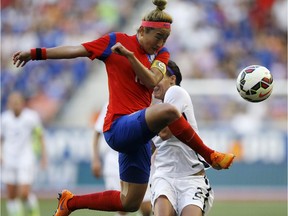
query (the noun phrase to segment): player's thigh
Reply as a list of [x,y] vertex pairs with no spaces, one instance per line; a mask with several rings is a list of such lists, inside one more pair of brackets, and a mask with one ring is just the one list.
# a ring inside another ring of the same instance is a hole
[[153,209],[154,216],[176,216],[176,213],[171,203],[165,195],[160,195],[156,200],[154,204],[154,211]]
[[149,201],[145,200],[145,197],[142,203],[141,202],[140,211],[142,216],[150,216],[152,211],[150,199]]
[[2,183],[6,185],[6,191],[8,200],[9,199],[13,199],[17,197],[17,187],[18,189],[17,180],[17,169],[14,167],[9,166],[5,164],[2,164],[2,168],[1,175],[2,173],[1,179]]
[[136,211],[139,209],[146,191],[147,187],[148,184],[142,184],[130,183],[122,181],[121,182],[121,198],[122,204],[125,210],[130,211]]
[[187,206],[182,210],[181,215],[182,216],[203,216],[202,210],[199,206],[193,205],[189,205]]
[[22,184],[20,185],[19,186],[19,194],[20,198],[25,199],[27,199],[30,193],[31,189],[31,184]]
[[133,153],[139,149],[139,146],[146,145],[156,134],[149,129],[145,118],[146,109],[144,109],[133,113],[129,115],[125,115],[118,118],[113,122],[109,130],[104,132],[105,139],[109,146],[113,149],[118,152],[125,153]]
[[160,214],[161,212],[167,212],[167,216],[169,212],[175,212],[177,208],[177,194],[175,188],[173,184],[174,181],[173,178],[165,177],[166,178],[158,177],[152,177],[152,179],[150,183],[151,185],[151,200],[153,211],[156,215]]
[[154,132],[158,132],[171,123],[180,117],[182,115],[177,110],[175,106],[174,106],[170,104],[164,103],[162,104],[158,104],[151,106],[146,109],[145,118],[149,129]]
[[33,165],[28,166],[20,167],[18,171],[18,177],[17,175],[18,180],[19,190],[19,196],[23,199],[27,199],[29,194],[31,190],[31,187],[34,181],[35,173],[34,174],[35,168]]
[[6,186],[6,191],[7,195],[6,195],[8,199],[15,199],[17,197],[18,193],[18,185],[12,184],[7,183]]
[[3,174],[2,182],[6,184],[7,196],[7,197],[12,199],[18,196],[18,192],[21,198],[26,198],[28,195],[30,191],[30,186],[32,183],[34,179],[34,175],[33,168],[32,166],[23,167],[19,166],[18,167],[14,166],[3,166],[3,170],[2,174]]
[[176,181],[175,186],[176,184],[178,194],[182,194],[178,197],[177,203],[178,203],[177,209],[178,207],[178,212],[182,213],[185,208],[189,206],[198,206],[199,209],[205,214],[207,214],[211,208],[213,203],[214,197],[214,193],[209,183],[209,181],[206,176],[186,176],[188,177],[178,178]]

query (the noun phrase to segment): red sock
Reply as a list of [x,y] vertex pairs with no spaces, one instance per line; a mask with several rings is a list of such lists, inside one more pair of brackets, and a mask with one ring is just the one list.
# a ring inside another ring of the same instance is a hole
[[202,140],[183,116],[180,117],[180,118],[173,122],[168,126],[173,135],[181,141],[187,145],[197,153],[199,153],[210,165],[212,162],[210,156],[214,151],[205,145]]
[[111,191],[106,191],[102,192],[77,196],[74,195],[72,199],[68,201],[67,206],[69,210],[73,211],[79,209],[87,209],[103,211],[124,211],[120,198],[120,191],[109,190]]

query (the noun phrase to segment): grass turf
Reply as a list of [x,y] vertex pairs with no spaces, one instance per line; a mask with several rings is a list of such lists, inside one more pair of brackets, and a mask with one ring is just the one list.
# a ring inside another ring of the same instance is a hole
[[[215,201],[213,206],[208,216],[287,216],[287,203],[284,201]],[[40,199],[41,216],[52,216],[56,208],[57,204],[57,200],[47,199]],[[113,216],[115,213],[107,212],[103,212],[87,210],[80,210],[72,213],[71,216]],[[8,216],[6,210],[5,200],[1,199],[1,216]],[[135,213],[129,215],[131,216],[135,216]]]

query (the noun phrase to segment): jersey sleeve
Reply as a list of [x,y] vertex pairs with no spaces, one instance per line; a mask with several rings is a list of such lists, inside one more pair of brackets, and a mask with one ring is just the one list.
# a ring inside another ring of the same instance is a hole
[[168,103],[174,105],[177,109],[179,112],[183,113],[185,104],[186,105],[189,104],[190,97],[186,94],[185,90],[178,86],[171,86],[167,91],[164,98],[164,103]]
[[170,57],[170,54],[167,48],[166,47],[162,47],[158,52],[156,56],[155,60],[158,60],[162,62],[167,65]]
[[107,58],[112,54],[111,48],[116,42],[116,33],[112,32],[112,33],[105,35],[97,39],[90,42],[87,42],[82,44],[89,53],[91,53],[91,56],[88,57],[92,60],[93,60],[96,58],[103,61]]
[[197,133],[198,133],[198,128],[194,112],[193,104],[190,96],[187,91],[182,88],[183,87],[177,86],[176,85],[171,87],[167,90],[167,91],[164,98],[164,103],[169,103],[175,106],[182,115],[184,115],[185,118]]

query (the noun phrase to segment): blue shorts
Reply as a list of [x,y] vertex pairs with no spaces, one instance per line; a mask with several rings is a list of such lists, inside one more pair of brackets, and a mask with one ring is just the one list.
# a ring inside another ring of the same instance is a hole
[[156,134],[150,131],[147,125],[145,118],[145,114],[146,108],[137,112],[133,113],[129,115],[122,116],[115,120],[112,124],[110,130],[106,131],[104,134],[106,141],[111,148],[119,152],[119,164],[120,180],[131,183],[137,183],[141,184],[148,183],[150,173],[151,157],[151,148],[150,141]]

